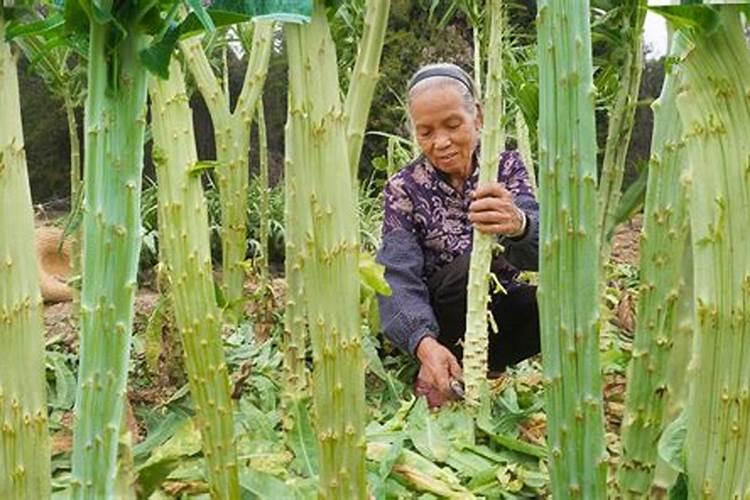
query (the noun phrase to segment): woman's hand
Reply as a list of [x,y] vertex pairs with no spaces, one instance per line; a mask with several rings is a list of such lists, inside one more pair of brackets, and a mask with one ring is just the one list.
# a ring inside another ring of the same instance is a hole
[[525,225],[525,217],[523,213],[515,204],[512,194],[501,184],[496,181],[488,185],[478,188],[472,195],[474,200],[469,207],[469,219],[476,229],[485,233],[517,237],[524,233]]
[[419,378],[430,384],[435,388],[439,390],[446,399],[450,399],[453,395],[451,388],[451,380],[462,380],[463,376],[461,368],[455,356],[446,347],[441,344],[433,337],[425,337],[419,344],[417,348],[416,355],[421,364]]

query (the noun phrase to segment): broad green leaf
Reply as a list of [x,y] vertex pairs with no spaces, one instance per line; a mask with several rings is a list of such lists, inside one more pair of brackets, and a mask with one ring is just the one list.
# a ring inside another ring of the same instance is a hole
[[384,277],[385,267],[376,262],[372,254],[365,252],[360,252],[359,257],[359,270],[360,282],[373,290],[379,294],[387,296],[391,296],[391,290],[387,282]]
[[65,22],[64,16],[60,13],[54,13],[48,17],[31,23],[22,23],[16,22],[10,23],[6,32],[6,39],[11,40],[19,36],[30,35],[39,35],[53,30],[62,28]]
[[688,481],[687,477],[684,473],[680,473],[675,483],[669,491],[669,500],[688,500],[689,496],[688,491]]
[[203,4],[202,0],[184,0],[201,23],[204,29],[208,32],[212,32],[216,30],[216,27]]
[[658,454],[671,468],[678,472],[684,472],[683,453],[684,445],[687,432],[687,414],[684,410],[680,415],[665,428],[658,442]]
[[720,26],[719,14],[717,8],[712,6],[698,5],[682,5],[680,6],[670,6],[650,7],[650,9],[666,18],[676,29],[693,29],[697,28],[710,32],[716,29]]
[[264,499],[292,499],[296,496],[294,490],[282,480],[270,474],[248,468],[241,471],[240,476],[240,485],[242,489],[242,499],[253,499],[257,498]]
[[67,365],[65,356],[59,352],[53,351],[46,351],[47,364],[47,368],[52,370],[54,381],[54,389],[50,391],[48,404],[53,408],[67,410],[72,408],[75,400],[76,381],[74,373]]
[[184,424],[190,417],[182,411],[171,411],[160,417],[159,424],[152,430],[148,433],[147,438],[133,447],[134,457],[137,462],[145,460],[152,450],[159,446],[173,436]]
[[389,377],[383,365],[379,355],[374,345],[372,339],[366,335],[362,339],[362,345],[367,368],[372,371],[375,375],[383,381],[387,382]]
[[470,414],[470,409],[463,405],[458,405],[441,410],[436,416],[439,427],[452,443],[459,448],[475,444],[475,424],[474,419]]
[[615,226],[630,219],[634,215],[643,208],[645,201],[645,197],[649,171],[649,166],[648,162],[644,162],[639,171],[637,179],[630,185],[622,196],[616,212],[614,224]]
[[268,414],[263,412],[254,405],[245,399],[242,399],[239,404],[241,414],[239,420],[244,427],[244,431],[247,435],[248,439],[263,439],[273,441],[277,441],[277,435],[273,424],[270,420]]
[[430,414],[425,398],[419,398],[413,408],[409,415],[407,423],[407,432],[409,437],[417,450],[426,457],[434,461],[445,462],[450,452],[451,448],[450,443],[446,435],[437,423],[433,415]]
[[137,468],[137,482],[142,492],[146,497],[189,457],[198,454],[201,450],[201,441],[200,434],[191,418],[183,423],[170,439],[155,449],[147,462]]
[[169,65],[172,54],[174,51],[180,35],[178,27],[174,25],[169,27],[164,35],[160,39],[141,51],[139,55],[142,63],[152,73],[163,79],[169,78]]
[[167,308],[168,294],[162,294],[148,320],[144,333],[144,352],[146,364],[151,373],[157,373],[159,366],[159,358],[163,349],[162,336],[162,332]]
[[317,441],[308,410],[307,400],[298,400],[292,404],[290,410],[293,420],[293,427],[288,433],[289,445],[295,455],[292,467],[300,474],[309,477],[317,476],[319,467],[318,462],[318,454]]

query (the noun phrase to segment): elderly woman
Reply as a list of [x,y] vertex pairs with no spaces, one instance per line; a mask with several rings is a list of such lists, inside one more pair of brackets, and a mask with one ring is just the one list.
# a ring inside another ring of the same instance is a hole
[[[516,281],[520,270],[537,270],[538,260],[538,206],[528,182],[527,171],[516,152],[504,152],[499,155],[498,181],[478,190],[479,144],[482,116],[480,104],[476,101],[471,78],[457,66],[449,64],[423,66],[408,84],[408,107],[412,126],[422,154],[389,179],[384,189],[385,209],[382,244],[377,260],[385,266],[385,276],[392,290],[392,296],[379,296],[381,320],[385,335],[400,349],[415,356],[421,364],[416,386],[417,393],[426,394],[431,405],[436,407],[451,396],[453,382],[461,380],[462,339],[465,331],[466,289],[473,228],[497,236],[505,251],[493,259],[492,270],[508,292],[491,294],[490,309],[499,328],[499,334],[489,333],[489,372],[497,372],[539,352],[539,330],[535,288]],[[499,154],[486,151],[481,154]]]

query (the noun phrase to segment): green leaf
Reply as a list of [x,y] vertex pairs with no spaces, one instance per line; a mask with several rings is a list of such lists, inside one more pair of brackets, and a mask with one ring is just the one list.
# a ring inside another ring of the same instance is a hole
[[55,13],[50,16],[39,21],[28,23],[22,23],[14,22],[9,25],[6,34],[6,40],[11,40],[19,36],[30,35],[40,35],[50,31],[62,28],[65,23],[65,19],[63,15],[59,13]]
[[184,412],[171,409],[164,415],[160,415],[158,424],[154,429],[149,431],[147,438],[133,447],[134,458],[137,462],[145,460],[150,455],[151,451],[165,442],[175,434],[177,430],[181,428],[190,416]]
[[390,287],[384,277],[385,267],[375,261],[374,256],[367,252],[360,252],[359,257],[359,270],[360,282],[381,295],[388,296],[392,294]]
[[362,339],[362,344],[366,365],[368,369],[384,382],[387,382],[389,377],[383,365],[379,355],[374,345],[372,339],[366,335]]
[[218,168],[221,164],[217,161],[213,161],[205,160],[203,161],[199,161],[197,162],[189,168],[188,173],[192,175],[201,175],[205,171],[206,171]]
[[295,491],[283,481],[270,474],[252,469],[248,468],[241,471],[240,476],[240,484],[242,491],[242,499],[268,498],[269,499],[290,499],[295,498]]
[[149,318],[144,333],[144,352],[146,364],[151,373],[157,373],[159,366],[159,357],[163,349],[162,338],[162,331],[163,329],[168,295],[162,293],[157,304]]
[[684,473],[680,473],[675,483],[669,491],[669,500],[688,500],[689,496],[688,491],[688,481],[687,477]]
[[687,432],[687,414],[684,410],[680,415],[665,428],[658,442],[658,454],[671,468],[678,472],[684,473],[684,456],[683,452],[685,440]]
[[216,27],[203,4],[202,0],[185,0],[186,4],[190,7],[191,11],[193,12],[207,32],[214,32],[216,29]]
[[308,401],[303,399],[295,401],[291,406],[290,410],[293,420],[293,426],[287,436],[289,440],[289,445],[295,456],[292,466],[298,473],[304,476],[309,477],[317,476],[319,470],[317,441],[308,411]]
[[720,26],[720,20],[718,11],[716,7],[704,5],[682,5],[678,6],[670,6],[648,7],[653,11],[663,16],[677,29],[698,29],[710,32],[716,29]]
[[77,0],[68,0],[64,2],[65,29],[68,33],[88,36],[89,30],[89,12],[84,9],[83,3]]
[[152,73],[163,79],[169,79],[169,63],[178,41],[180,37],[179,27],[175,25],[169,27],[163,37],[162,37],[145,49],[139,53],[142,64]]
[[46,351],[46,358],[47,368],[52,370],[54,381],[54,389],[49,391],[48,404],[53,408],[58,409],[67,410],[72,408],[75,400],[76,382],[74,373],[68,366],[64,355],[55,351]]
[[445,462],[450,452],[451,447],[446,435],[437,423],[434,417],[430,413],[428,409],[426,398],[419,398],[409,415],[407,423],[407,434],[417,450],[423,455],[431,460],[441,462]]
[[142,492],[145,498],[160,484],[188,457],[198,454],[201,450],[201,441],[200,434],[192,419],[184,422],[169,440],[155,449],[146,463],[137,468],[137,480]]
[[[615,226],[630,219],[634,215],[643,208],[645,202],[645,198],[649,169],[649,163],[645,161],[640,170],[637,178],[628,188],[622,196],[615,215],[614,226]],[[611,238],[611,233],[608,237]]]

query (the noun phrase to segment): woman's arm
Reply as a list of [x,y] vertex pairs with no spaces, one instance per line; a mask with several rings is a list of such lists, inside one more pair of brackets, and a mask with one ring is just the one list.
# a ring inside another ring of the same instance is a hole
[[392,292],[390,296],[378,296],[382,328],[387,338],[400,349],[414,355],[418,344],[427,336],[438,337],[438,324],[430,304],[429,292],[423,278],[424,268],[424,256],[416,234],[416,228],[411,200],[396,177],[388,182],[384,191],[384,220],[382,244],[376,260],[385,267],[385,277],[390,286]]
[[498,235],[500,242],[505,248],[505,256],[512,265],[521,270],[538,270],[538,205],[529,184],[527,171],[520,158],[515,152],[506,152],[501,156],[498,182],[477,189],[474,195],[475,201],[471,204],[469,219],[479,231]]

